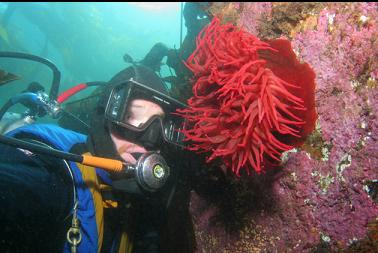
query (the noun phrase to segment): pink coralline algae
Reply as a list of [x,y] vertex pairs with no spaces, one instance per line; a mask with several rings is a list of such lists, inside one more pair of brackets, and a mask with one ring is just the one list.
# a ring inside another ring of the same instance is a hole
[[210,25],[203,30],[198,36],[196,49],[187,61],[187,66],[194,74],[193,97],[188,100],[189,108],[182,111],[184,116],[188,121],[190,127],[183,131],[188,139],[193,142],[191,149],[198,151],[211,153],[208,162],[219,156],[233,172],[239,176],[241,167],[249,174],[252,167],[257,173],[266,170],[268,166],[279,164],[281,154],[303,143],[304,139],[312,132],[315,126],[316,117],[314,95],[315,86],[314,82],[315,74],[308,64],[301,64],[296,58],[289,41],[280,39],[263,42],[251,34],[237,28],[231,24],[221,25],[218,18],[214,18]]
[[[378,176],[378,86],[377,81],[378,59],[378,3],[320,3],[322,7],[314,11],[308,9],[308,18],[316,21],[315,26],[297,29],[290,39],[293,49],[301,60],[310,64],[316,74],[316,87],[315,94],[316,110],[319,116],[316,131],[320,143],[309,142],[309,146],[319,146],[321,157],[316,157],[305,149],[297,149],[287,154],[282,170],[272,178],[272,175],[253,175],[249,179],[243,178],[239,182],[233,181],[225,187],[225,192],[235,191],[232,196],[216,207],[210,204],[199,195],[193,193],[191,209],[195,226],[198,252],[378,252],[377,225],[378,211],[376,192]],[[255,14],[248,17],[248,10],[258,8],[252,3],[245,3],[239,22],[251,32],[262,31],[263,23],[252,20]],[[240,225],[236,233],[228,233],[224,222],[210,222],[228,208],[233,210],[225,221],[240,220]],[[276,3],[269,3],[261,13],[273,13]],[[289,17],[296,14],[294,8],[287,8]],[[305,24],[309,20],[299,20],[298,25]],[[366,236],[373,227],[373,237]],[[277,38],[285,35],[277,33]],[[273,30],[265,34],[274,34]],[[269,18],[275,19],[274,14]]]
[[257,2],[253,4],[243,4],[243,11],[240,15],[239,20],[239,25],[243,27],[244,27],[251,33],[256,35],[258,34],[258,30],[257,29],[261,23],[262,23],[264,18],[268,18],[271,17],[271,3],[263,2]]

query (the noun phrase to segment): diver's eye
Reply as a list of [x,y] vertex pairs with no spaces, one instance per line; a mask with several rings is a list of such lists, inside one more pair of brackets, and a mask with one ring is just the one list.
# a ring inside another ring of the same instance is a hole
[[134,119],[136,118],[131,116],[133,115],[127,114],[125,117],[126,122],[136,127],[142,127],[144,123],[145,122],[137,122],[139,121]]
[[207,19],[208,18],[207,15],[197,15],[197,20]]

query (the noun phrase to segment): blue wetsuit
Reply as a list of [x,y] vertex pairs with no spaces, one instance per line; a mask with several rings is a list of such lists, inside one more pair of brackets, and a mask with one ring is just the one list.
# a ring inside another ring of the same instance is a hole
[[[127,218],[127,212],[121,207],[104,211],[104,217],[103,239],[101,244],[99,233],[100,227],[96,220],[97,213],[92,192],[88,188],[76,163],[33,153],[6,145],[0,144],[0,252],[71,252],[66,237],[67,232],[71,224],[74,202],[74,188],[78,202],[77,215],[81,223],[82,240],[78,247],[78,252],[96,253],[101,246],[101,252],[111,253],[119,252],[122,235],[125,231],[121,226],[128,225],[124,222]],[[160,252],[192,252],[194,242],[186,237],[192,232],[188,209],[189,186],[186,179],[180,181],[176,188],[176,193],[172,199],[173,207],[168,210],[170,221],[166,221],[164,205],[159,204],[159,199],[151,196],[146,200],[138,200],[134,204],[138,206],[133,214],[133,223],[131,227],[134,235],[133,242],[134,253]],[[77,147],[86,143],[87,136],[53,125],[45,124],[34,124],[19,128],[6,134],[13,137],[41,142],[62,151],[71,151]],[[107,185],[111,185],[111,180],[108,174],[100,169],[96,169],[95,173],[98,180]],[[174,155],[177,161],[195,161],[195,159],[179,159]]]
[[[71,222],[74,203],[74,184],[76,198],[78,202],[77,215],[81,223],[82,240],[78,247],[78,252],[98,252],[97,228],[94,205],[91,193],[85,184],[76,163],[55,158],[38,155],[31,152],[0,144],[0,204],[0,225],[2,225],[0,246],[13,252],[61,252],[64,246],[64,252],[70,252],[70,248],[66,241],[65,237]],[[24,139],[35,140],[47,144],[52,147],[64,151],[70,151],[76,144],[85,143],[86,139],[84,135],[49,124],[35,124],[19,128],[6,135]],[[104,171],[97,169],[105,182],[110,180]],[[67,161],[69,165],[68,171]]]

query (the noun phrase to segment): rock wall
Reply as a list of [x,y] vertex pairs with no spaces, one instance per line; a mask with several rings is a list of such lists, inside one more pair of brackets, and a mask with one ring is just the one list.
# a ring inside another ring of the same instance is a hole
[[283,37],[290,40],[297,55],[301,60],[310,64],[316,73],[316,106],[319,117],[316,130],[308,139],[304,146],[284,155],[282,169],[262,175],[253,175],[248,178],[232,179],[215,202],[193,192],[190,207],[196,232],[197,252],[359,252],[378,252],[378,74],[378,3],[218,3],[210,6],[209,11],[214,15],[221,16],[225,22],[233,22],[264,40]]

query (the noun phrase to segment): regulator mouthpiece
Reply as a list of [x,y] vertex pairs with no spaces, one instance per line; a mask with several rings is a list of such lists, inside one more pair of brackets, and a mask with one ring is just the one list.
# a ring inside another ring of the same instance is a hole
[[139,185],[145,190],[150,192],[154,192],[163,187],[165,184],[170,174],[170,169],[163,157],[159,153],[153,152],[147,152],[142,155],[138,160],[136,165],[132,167],[128,164],[128,170],[133,169],[135,174],[136,179]]

